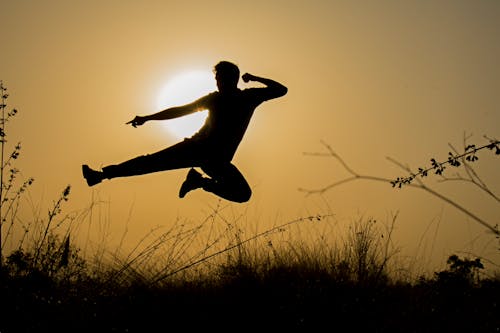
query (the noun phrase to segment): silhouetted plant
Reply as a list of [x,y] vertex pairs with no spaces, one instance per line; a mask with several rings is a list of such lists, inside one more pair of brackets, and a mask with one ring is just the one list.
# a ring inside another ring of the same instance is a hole
[[[410,168],[391,158],[388,159],[409,173],[409,177],[400,177],[395,180],[371,175],[364,175],[355,171],[326,143],[322,142],[327,151],[323,153],[304,153],[310,156],[321,156],[333,158],[338,161],[341,165],[351,176],[318,189],[306,189],[298,188],[307,195],[316,194],[322,194],[340,185],[357,180],[366,180],[382,182],[390,184],[394,187],[398,187],[406,186],[423,190],[432,195],[449,204],[475,221],[485,227],[500,239],[500,232],[498,228],[498,224],[489,223],[470,211],[471,210],[456,202],[449,197],[431,188],[422,181],[422,178],[427,176],[430,170],[434,170],[435,174],[441,176],[443,181],[457,180],[472,183],[500,203],[500,199],[481,179],[470,163],[478,161],[477,152],[485,149],[494,150],[496,155],[500,155],[500,141],[493,139],[488,139],[489,143],[476,148],[476,145],[465,144],[469,137],[464,138],[465,149],[464,153],[460,154],[452,147],[456,153],[449,153],[449,159],[443,162],[438,162],[435,158],[431,159],[431,167],[427,168],[419,168],[419,171],[415,173]],[[463,166],[468,177],[458,176],[454,178],[448,178],[444,176],[445,164],[449,164],[455,167]]]
[[80,250],[71,244],[69,233],[62,241],[57,234],[49,233],[46,237],[42,247],[35,249],[18,249],[12,252],[6,259],[6,267],[10,274],[15,277],[30,276],[38,276],[47,278],[53,281],[64,282],[76,282],[86,277],[87,271],[86,263],[80,255]]
[[80,255],[80,249],[73,245],[71,241],[70,229],[68,228],[63,237],[56,232],[68,218],[67,216],[58,221],[54,220],[62,211],[62,203],[68,200],[70,191],[69,184],[62,192],[60,197],[55,201],[53,206],[48,212],[47,219],[36,220],[36,226],[32,222],[29,226],[25,226],[25,235],[30,234],[31,241],[25,244],[23,237],[20,241],[17,248],[7,256],[6,267],[10,274],[17,276],[25,276],[32,275],[41,276],[59,281],[67,281],[82,278],[87,268],[84,260]]
[[[410,176],[399,177],[392,181],[391,182],[391,186],[400,188],[404,185],[410,184],[419,176],[423,178],[428,176],[429,172],[433,171],[435,175],[443,176],[447,164],[456,168],[463,166],[468,172],[471,181],[476,184],[481,184],[480,186],[483,190],[487,189],[486,185],[482,182],[474,171],[468,164],[475,162],[479,159],[476,153],[484,149],[488,149],[495,152],[496,155],[500,155],[500,141],[487,138],[490,142],[479,147],[474,144],[469,144],[465,146],[463,153],[458,153],[452,146],[453,152],[448,152],[448,159],[442,162],[438,162],[435,158],[430,158],[431,166],[426,168],[419,167],[417,173],[410,172]],[[491,196],[492,194],[499,202],[499,198],[493,195],[492,192],[487,191]],[[474,182],[478,179],[479,183]],[[464,180],[464,178],[459,178]]]
[[[227,229],[223,236],[230,236],[229,244],[221,249],[216,249],[214,245],[221,242],[219,237],[206,248],[196,255],[191,257],[180,266],[167,266],[163,268],[153,276],[151,284],[156,284],[172,276],[193,268],[225,253],[232,266],[237,265],[244,266],[248,264],[248,254],[245,248],[246,244],[255,240],[275,233],[282,232],[292,225],[308,221],[313,222],[322,220],[330,215],[319,215],[300,218],[287,222],[247,238],[243,239],[241,235],[241,230],[236,230],[233,234],[232,225],[228,224],[225,218],[220,215],[220,212],[217,207],[212,216],[220,218],[223,222],[227,224]],[[207,249],[213,249],[214,252],[208,253]],[[230,253],[233,251],[237,252],[235,256]]]
[[354,281],[361,284],[374,283],[382,282],[387,276],[386,272],[387,264],[396,251],[390,253],[389,248],[396,218],[396,214],[384,240],[384,235],[376,229],[377,220],[370,218],[366,220],[361,219],[357,221],[351,226],[343,255],[344,259],[344,264],[348,263],[352,270]]
[[440,272],[436,272],[435,275],[437,282],[449,286],[466,286],[466,287],[478,285],[480,281],[479,271],[485,268],[481,262],[480,258],[472,259],[465,258],[461,259],[456,255],[452,255],[447,259],[448,269]]
[[[21,142],[17,143],[8,157],[6,157],[5,152],[7,140],[7,135],[6,126],[9,120],[15,116],[18,112],[15,108],[7,112],[7,100],[9,96],[7,92],[7,88],[3,85],[3,81],[0,81],[0,91],[1,97],[0,112],[1,110],[0,119],[0,270],[2,269],[4,245],[6,240],[11,233],[14,226],[15,220],[19,206],[21,196],[34,181],[31,177],[25,180],[16,188],[16,180],[19,173],[19,170],[13,166],[14,161],[18,159],[21,149]],[[3,229],[7,223],[9,223],[6,234],[4,236]],[[8,172],[8,179],[6,179],[6,172]]]
[[[62,240],[56,231],[68,218],[67,216],[56,222],[56,218],[62,211],[62,203],[68,200],[70,192],[70,185],[66,186],[61,195],[48,212],[47,219],[40,219],[36,217],[26,223],[21,222],[16,216],[19,209],[22,196],[35,179],[30,177],[19,184],[17,180],[20,171],[14,166],[14,162],[20,157],[21,143],[16,144],[9,155],[4,155],[7,148],[7,136],[6,125],[18,113],[17,108],[7,112],[7,89],[0,80],[0,87],[2,102],[0,106],[1,110],[0,127],[0,241],[0,263],[4,263],[2,258],[7,257],[7,268],[9,273],[17,275],[40,274],[53,278],[63,275],[67,278],[71,275],[70,272],[81,271],[83,267],[83,260],[78,256],[79,250],[71,244],[69,227]],[[21,236],[11,247],[12,252],[7,256],[5,254],[7,239],[13,240],[15,230],[21,231]]]
[[63,191],[61,195],[55,203],[52,209],[48,211],[48,218],[45,226],[40,238],[35,241],[35,249],[34,251],[35,255],[33,265],[38,265],[38,261],[41,250],[44,245],[46,245],[46,240],[50,233],[50,229],[55,217],[60,214],[62,210],[61,206],[64,201],[68,201],[69,198],[70,188],[69,184]]

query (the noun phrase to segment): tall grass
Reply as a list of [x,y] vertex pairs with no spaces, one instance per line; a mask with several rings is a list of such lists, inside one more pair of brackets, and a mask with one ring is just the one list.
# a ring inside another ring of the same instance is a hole
[[[92,242],[90,238],[91,225],[105,203],[97,200],[80,211],[64,214],[64,203],[69,200],[71,186],[66,186],[44,216],[35,209],[33,218],[21,219],[17,214],[23,195],[32,182],[32,178],[16,184],[18,172],[12,167],[21,150],[18,143],[8,159],[1,155],[0,230],[2,264],[0,274],[1,332],[26,332],[151,331],[180,325],[184,328],[231,330],[243,328],[256,330],[297,328],[310,330],[339,329],[347,324],[354,331],[398,331],[417,332],[465,331],[488,332],[500,329],[500,321],[495,317],[500,281],[496,278],[480,278],[483,265],[480,258],[450,256],[445,269],[430,276],[412,277],[411,267],[401,266],[398,245],[394,243],[393,234],[398,218],[398,213],[383,221],[370,217],[360,216],[342,225],[333,214],[319,214],[279,222],[263,230],[256,230],[257,220],[245,220],[245,214],[234,215],[230,205],[220,199],[204,220],[194,222],[178,219],[170,225],[151,230],[128,251],[124,251],[125,233],[116,249],[107,245],[105,235]],[[1,151],[6,145],[5,123],[18,112],[4,113],[7,95],[2,84]],[[358,175],[344,163],[355,179],[381,180]],[[88,231],[86,240],[80,235],[86,226]],[[98,221],[103,232],[107,221]],[[5,171],[9,170],[9,178],[4,178]],[[474,320],[467,320],[466,313]]]
[[[14,166],[14,162],[18,159],[21,149],[21,143],[19,142],[13,146],[10,154],[6,156],[7,150],[12,147],[7,147],[8,137],[7,132],[7,125],[10,120],[17,115],[18,111],[14,108],[9,111],[7,108],[7,100],[9,96],[7,89],[0,79],[0,93],[1,97],[0,110],[0,272],[3,267],[3,253],[5,241],[11,236],[12,229],[14,226],[20,203],[20,199],[28,187],[33,183],[34,179],[30,177],[18,184],[17,179],[20,171]],[[6,234],[4,231],[6,228]]]
[[[80,238],[73,227],[79,217],[89,218],[91,212],[61,215],[61,204],[69,198],[69,187],[67,187],[44,219],[38,217],[23,227],[26,233],[19,239],[19,243],[7,257],[7,267],[13,275],[28,275],[34,272],[53,278],[62,270],[67,274],[74,273],[76,278],[98,277],[101,282],[111,282],[116,285],[143,284],[153,286],[160,286],[174,280],[188,280],[213,278],[230,269],[236,276],[238,271],[251,272],[257,276],[265,276],[268,272],[278,269],[294,269],[341,276],[343,280],[360,283],[374,283],[387,280],[391,257],[397,253],[391,237],[397,215],[381,230],[382,224],[371,218],[360,217],[342,233],[331,215],[307,216],[276,225],[260,232],[245,230],[241,225],[242,221],[232,221],[221,201],[205,219],[198,223],[191,223],[179,219],[168,227],[159,227],[150,231],[126,253],[119,249],[105,248],[102,243],[96,253],[82,253],[76,239]],[[97,205],[91,205],[89,209],[98,209]],[[79,220],[80,229],[84,220]]]
[[42,217],[38,214],[27,221],[23,221],[18,214],[22,206],[23,200],[29,188],[34,182],[34,178],[18,179],[22,174],[15,164],[21,154],[21,142],[11,145],[8,140],[8,125],[18,113],[17,109],[8,110],[7,106],[8,92],[2,81],[0,81],[1,102],[0,107],[0,272],[5,273],[4,261],[7,257],[7,270],[23,276],[43,271],[48,277],[54,277],[66,269],[65,277],[69,277],[75,273],[67,271],[68,267],[74,268],[83,264],[75,252],[77,248],[70,246],[70,232],[72,219],[68,215],[60,218],[63,203],[69,199],[70,185],[66,186],[60,196],[49,210],[47,217]]
[[[7,331],[86,331],[90,330],[121,331],[153,331],[161,324],[166,331],[172,325],[193,329],[233,330],[238,327],[279,329],[300,328],[317,330],[331,325],[335,328],[350,325],[353,330],[368,330],[383,332],[398,332],[404,324],[410,332],[435,332],[442,330],[489,332],[500,324],[489,310],[497,299],[499,282],[493,279],[480,279],[481,260],[450,256],[447,269],[430,276],[410,281],[400,279],[400,272],[408,269],[398,266],[398,247],[393,243],[392,235],[398,216],[382,222],[370,217],[359,217],[342,226],[331,216],[310,216],[285,222],[260,232],[244,229],[241,219],[234,221],[220,203],[207,218],[197,224],[179,220],[170,227],[153,229],[128,252],[100,248],[99,260],[88,260],[90,254],[82,254],[75,243],[48,231],[42,247],[35,241],[22,252],[14,252],[7,258],[0,293],[15,307],[1,310],[10,319],[0,324],[0,329]],[[30,319],[16,322],[11,319],[27,315]],[[347,320],[353,316],[360,316],[358,321]],[[57,326],[61,319],[66,320],[62,326]],[[31,326],[19,330],[23,323]],[[473,321],[464,320],[466,313]]]

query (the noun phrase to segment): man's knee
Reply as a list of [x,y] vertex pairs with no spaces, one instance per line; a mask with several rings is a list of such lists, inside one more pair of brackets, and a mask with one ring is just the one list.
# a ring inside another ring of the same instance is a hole
[[249,201],[250,197],[251,199],[252,192],[250,188],[248,187],[238,192],[233,201],[240,203],[243,203]]

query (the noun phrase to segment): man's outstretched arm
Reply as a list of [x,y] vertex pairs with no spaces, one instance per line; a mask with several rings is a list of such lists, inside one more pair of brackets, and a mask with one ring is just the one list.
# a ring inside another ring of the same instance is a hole
[[261,77],[257,76],[247,73],[245,73],[242,77],[243,81],[246,83],[250,81],[253,81],[261,83],[265,85],[266,85],[266,90],[270,91],[270,98],[277,98],[283,96],[288,92],[288,88],[280,83],[271,79]]
[[203,98],[200,99],[192,103],[181,106],[171,107],[153,114],[144,116],[137,116],[125,124],[130,124],[134,127],[141,126],[146,122],[152,120],[165,120],[172,119],[180,117],[199,111],[203,109]]

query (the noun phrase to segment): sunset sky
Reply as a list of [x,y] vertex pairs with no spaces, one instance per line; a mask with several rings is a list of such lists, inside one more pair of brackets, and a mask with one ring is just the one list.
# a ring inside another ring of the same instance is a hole
[[[409,188],[395,191],[388,184],[366,181],[345,184],[320,195],[305,196],[298,188],[317,189],[347,177],[345,170],[332,159],[312,156],[303,153],[325,151],[322,141],[328,143],[358,173],[392,178],[406,174],[385,157],[391,157],[416,169],[429,163],[430,158],[446,160],[451,144],[462,150],[464,133],[472,136],[468,141],[479,146],[488,142],[483,136],[500,139],[500,2],[492,0],[464,1],[187,1],[73,0],[22,1],[0,0],[0,79],[9,90],[8,106],[20,112],[8,125],[9,145],[21,140],[23,149],[16,165],[24,176],[36,178],[21,216],[24,220],[38,211],[42,216],[68,183],[73,187],[64,212],[83,210],[93,201],[106,201],[104,207],[95,213],[110,222],[111,240],[120,238],[126,225],[132,243],[157,225],[169,225],[181,217],[195,221],[206,217],[219,202],[214,195],[201,191],[190,192],[183,200],[176,196],[188,170],[179,170],[107,181],[89,189],[81,174],[82,163],[97,168],[163,149],[179,141],[167,122],[150,122],[137,129],[124,124],[136,115],[148,115],[177,102],[175,96],[184,93],[193,100],[210,88],[212,68],[220,59],[235,62],[242,71],[276,80],[289,87],[288,95],[259,105],[234,160],[253,188],[253,198],[246,204],[221,203],[232,215],[245,214],[249,224],[270,225],[313,214],[335,214],[328,223],[349,223],[364,215],[386,222],[397,210],[396,241],[409,256],[415,255],[423,235],[433,247],[433,254],[441,264],[450,253],[463,251],[486,257],[500,265],[498,246],[486,229],[428,193]],[[430,176],[427,182],[492,224],[499,223],[499,203],[464,182],[438,183]],[[477,171],[496,194],[500,191],[499,159],[489,151],[478,153]],[[202,73],[194,78],[190,84],[181,83],[188,73]],[[259,86],[240,82],[240,87]]]

